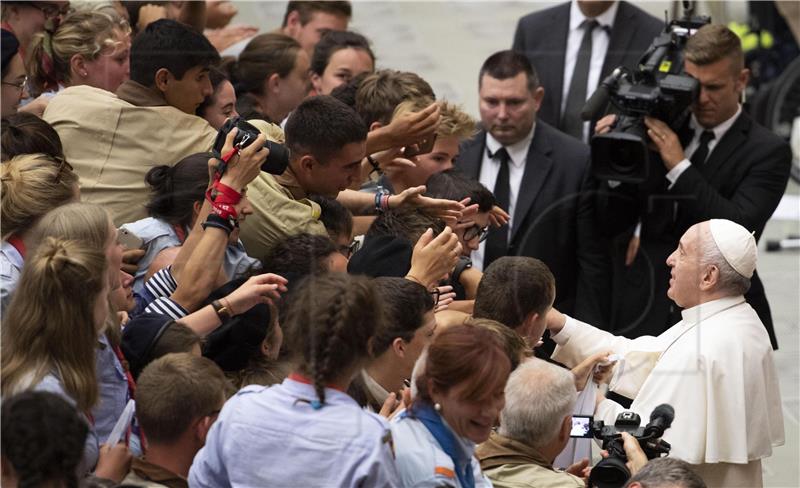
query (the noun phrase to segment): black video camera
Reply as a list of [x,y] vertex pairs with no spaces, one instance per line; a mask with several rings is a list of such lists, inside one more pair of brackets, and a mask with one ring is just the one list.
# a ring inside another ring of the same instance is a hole
[[[234,145],[242,149],[247,147],[254,142],[260,133],[259,129],[254,126],[241,117],[235,117],[227,120],[223,126],[219,129],[213,148],[214,156],[219,159],[228,133],[234,128],[239,128],[234,140]],[[289,152],[285,145],[266,140],[264,145],[269,151],[269,153],[260,170],[275,175],[281,175],[287,168],[289,161]]]
[[664,431],[670,427],[674,417],[674,410],[669,404],[663,404],[656,407],[651,414],[649,423],[645,427],[640,427],[640,417],[636,413],[628,411],[619,414],[613,426],[606,426],[603,421],[595,421],[592,425],[592,435],[596,438],[602,440],[602,448],[608,451],[608,457],[600,461],[591,470],[589,481],[589,487],[608,488],[614,488],[623,487],[631,475],[626,465],[627,457],[624,450],[621,432],[626,432],[633,436],[638,442],[648,459],[653,459],[669,453],[671,447],[669,443],[660,439],[663,435]]
[[640,60],[638,69],[632,72],[624,67],[618,67],[604,80],[586,103],[581,114],[583,120],[599,119],[609,102],[620,111],[616,124],[609,133],[596,135],[591,140],[592,168],[594,175],[600,179],[639,183],[647,179],[650,164],[646,136],[645,115],[664,121],[676,131],[684,123],[689,114],[691,106],[699,94],[699,82],[684,72],[683,50],[688,39],[701,27],[711,22],[710,16],[693,16],[693,2],[684,1],[684,17],[680,20],[673,20],[666,25],[663,33],[656,37]]

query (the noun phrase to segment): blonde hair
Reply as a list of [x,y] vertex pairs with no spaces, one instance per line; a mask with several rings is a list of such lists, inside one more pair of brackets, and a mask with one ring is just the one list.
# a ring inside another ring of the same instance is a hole
[[439,101],[440,111],[440,120],[436,132],[439,137],[456,137],[459,139],[465,139],[470,138],[477,133],[477,122],[459,106],[447,101]]
[[2,221],[2,239],[6,239],[12,235],[21,233],[29,229],[47,212],[74,199],[79,177],[61,160],[42,154],[18,155],[2,164],[0,180],[2,184],[2,192],[0,208],[0,217]]
[[127,22],[114,12],[105,10],[76,12],[67,16],[54,33],[42,32],[34,38],[32,50],[31,80],[36,96],[46,90],[57,89],[59,83],[70,80],[70,62],[73,56],[80,55],[88,61],[95,59],[108,49],[112,49],[120,42],[117,38],[127,36],[132,32]]
[[98,401],[98,387],[95,372],[95,349],[97,342],[94,313],[96,297],[104,289],[107,279],[105,253],[80,242],[53,238],[47,238],[26,262],[18,286],[3,320],[1,352],[2,356],[0,377],[4,397],[35,386],[50,372],[57,376],[66,392],[75,402],[79,410],[88,411]]
[[474,318],[469,318],[463,323],[473,325],[488,329],[493,332],[502,343],[511,363],[511,370],[513,371],[526,359],[533,355],[532,350],[523,338],[515,331],[499,322],[490,319]]
[[715,63],[727,57],[731,59],[731,66],[736,76],[744,67],[744,58],[740,38],[725,25],[717,24],[707,24],[699,29],[687,42],[684,51],[685,59],[696,65],[704,66]]
[[57,208],[42,217],[34,229],[32,237],[34,242],[43,242],[49,237],[79,241],[86,245],[103,252],[109,243],[111,236],[109,230],[111,222],[108,212],[101,206],[89,203],[75,202]]

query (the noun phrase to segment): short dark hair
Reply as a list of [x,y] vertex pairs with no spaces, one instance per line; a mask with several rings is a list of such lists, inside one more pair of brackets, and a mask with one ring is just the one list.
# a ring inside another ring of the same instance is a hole
[[663,457],[654,459],[647,462],[643,468],[628,480],[630,481],[624,486],[628,487],[631,483],[638,482],[645,488],[665,488],[669,487],[694,488],[707,488],[704,480],[696,473],[692,469],[691,465],[685,461],[669,457]]
[[150,24],[134,38],[131,48],[130,61],[130,79],[147,87],[154,86],[156,72],[160,69],[165,68],[178,80],[182,79],[188,70],[197,66],[208,67],[219,62],[220,58],[216,50],[205,37],[188,26],[176,21],[167,19],[160,19]]
[[383,301],[384,307],[385,319],[377,329],[373,337],[372,356],[376,357],[380,355],[390,347],[395,338],[400,338],[407,342],[411,341],[415,333],[423,324],[425,314],[433,309],[435,304],[432,296],[424,286],[404,278],[394,277],[379,277],[372,280],[374,288]]
[[301,47],[299,43],[291,37],[278,33],[266,33],[255,36],[248,43],[237,59],[226,58],[222,67],[227,73],[235,88],[237,96],[249,93],[260,95],[264,93],[264,80],[277,73],[280,78],[284,78],[290,74],[295,67]]
[[300,233],[283,239],[273,246],[262,261],[264,271],[281,275],[291,274],[296,278],[328,272],[326,258],[338,250],[328,236],[305,233]]
[[168,354],[182,352],[190,353],[195,345],[201,346],[202,342],[202,338],[192,329],[180,322],[174,322],[166,328],[161,336],[153,346],[149,358],[147,358],[148,363]]
[[379,122],[384,125],[390,124],[396,108],[402,101],[429,99],[431,104],[435,99],[435,93],[429,84],[416,73],[391,70],[381,70],[367,76],[359,86],[356,96],[356,109],[368,127],[375,122]]
[[211,153],[197,153],[186,157],[173,166],[163,165],[152,167],[145,176],[145,180],[151,189],[151,195],[146,207],[150,216],[163,220],[172,225],[177,225],[185,227],[191,225],[194,202],[203,202],[208,184],[208,162]]
[[355,109],[356,107],[356,96],[361,83],[372,73],[364,72],[356,76],[347,82],[334,88],[330,94],[333,97],[341,101],[347,105]]
[[33,114],[25,112],[19,112],[1,120],[2,134],[1,138],[2,152],[1,160],[6,161],[18,155],[42,153],[53,158],[64,158],[63,147],[59,135],[50,124]]
[[503,80],[516,77],[519,73],[523,72],[526,74],[528,90],[533,92],[540,84],[539,79],[536,71],[528,58],[524,55],[511,50],[503,50],[495,53],[488,57],[481,67],[479,74],[479,88],[481,85],[484,74],[496,79]]
[[391,236],[405,239],[410,242],[413,246],[422,235],[428,228],[432,228],[435,236],[443,231],[445,227],[445,223],[441,220],[431,216],[418,209],[412,208],[400,208],[387,211],[378,215],[369,228],[366,234],[366,240],[380,236]]
[[294,11],[298,11],[301,24],[306,25],[311,19],[313,13],[318,12],[322,12],[345,17],[349,20],[352,15],[352,7],[350,1],[299,1],[293,0],[288,2],[282,25],[286,28],[289,14]]
[[217,365],[209,359],[184,353],[166,355],[150,363],[144,370],[137,381],[136,402],[137,418],[148,441],[168,445],[177,441],[196,419],[217,413],[225,400],[230,387],[223,373]]
[[76,472],[83,456],[84,445],[88,432],[88,425],[78,414],[76,409],[61,397],[51,392],[27,391],[5,399],[2,403],[2,414],[1,443],[2,455],[14,469],[20,486],[40,486],[49,481],[62,481],[64,486],[78,486],[78,482]]
[[363,35],[350,31],[328,31],[321,37],[320,41],[316,44],[310,65],[310,71],[321,76],[327,67],[333,54],[341,49],[352,48],[366,52],[371,57],[374,66],[375,61],[375,57],[373,52],[370,47],[369,42]]
[[342,102],[330,96],[323,96],[310,97],[302,102],[290,115],[285,127],[286,145],[294,158],[309,154],[313,155],[319,163],[326,164],[330,157],[336,154],[346,145],[352,143],[359,143],[365,141],[367,136],[367,127],[355,111]]
[[549,268],[541,261],[535,258],[519,256],[505,256],[496,260],[485,270],[478,287],[474,307],[473,317],[495,320],[515,330],[521,326],[530,313],[544,314],[552,304],[555,297],[555,280]]
[[426,183],[426,195],[433,198],[446,199],[451,200],[460,201],[468,197],[470,198],[470,204],[478,204],[479,212],[489,212],[496,204],[496,200],[491,191],[490,191],[478,181],[470,178],[457,170],[451,169],[430,176]]
[[320,205],[321,209],[320,220],[327,230],[331,240],[335,241],[341,235],[352,236],[353,228],[353,217],[351,212],[339,202],[334,199],[319,195],[311,195],[309,199]]

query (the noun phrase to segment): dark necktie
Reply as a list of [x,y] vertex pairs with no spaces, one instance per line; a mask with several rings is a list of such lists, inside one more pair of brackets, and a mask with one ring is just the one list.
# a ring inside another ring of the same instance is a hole
[[562,131],[579,139],[583,140],[583,122],[580,117],[580,113],[587,99],[587,86],[592,54],[592,36],[594,29],[600,24],[595,20],[585,19],[581,25],[584,32],[583,38],[578,51],[565,106],[560,127]]
[[690,158],[692,164],[699,167],[704,164],[709,154],[709,144],[715,137],[714,131],[706,130],[700,134],[699,145]]
[[[503,146],[490,157],[499,161],[500,165],[494,189],[494,193],[496,204],[505,210],[509,211],[510,193],[509,170],[509,164],[510,156],[505,148]],[[506,255],[507,250],[508,226],[507,224],[499,228],[492,227],[489,232],[486,242],[483,266],[484,271],[495,259]]]

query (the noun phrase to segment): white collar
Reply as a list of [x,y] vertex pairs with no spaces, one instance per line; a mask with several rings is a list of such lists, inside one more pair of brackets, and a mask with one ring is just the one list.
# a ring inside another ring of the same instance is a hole
[[700,304],[682,311],[681,313],[684,324],[697,324],[722,311],[745,302],[744,296],[741,295],[725,297]]
[[[736,121],[742,112],[741,104],[739,104],[737,110],[734,115],[710,130],[714,133],[715,139],[718,142],[732,126]],[[695,134],[707,130],[698,121],[693,113],[692,114],[690,120],[690,127],[694,130]]]
[[[604,13],[594,18],[602,27],[610,29],[613,28],[614,22],[620,3],[615,1]],[[579,28],[583,21],[591,18],[585,16],[578,6],[576,1],[572,0],[570,8],[570,17],[569,30],[572,31]]]
[[361,376],[364,382],[365,387],[369,392],[378,402],[382,404],[389,397],[390,393],[384,388],[373,378],[369,374],[365,369],[361,369]]
[[486,147],[490,156],[496,153],[500,148],[505,147],[508,152],[512,164],[517,167],[523,166],[526,160],[530,145],[532,141],[536,126],[535,120],[528,135],[521,140],[513,144],[506,146],[504,146],[498,141],[487,131],[486,134]]

